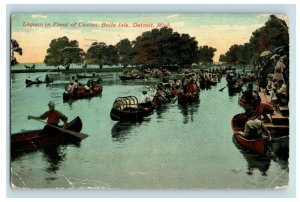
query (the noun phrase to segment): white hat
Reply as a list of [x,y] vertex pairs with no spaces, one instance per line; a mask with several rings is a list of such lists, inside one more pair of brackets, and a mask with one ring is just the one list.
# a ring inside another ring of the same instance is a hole
[[55,107],[55,105],[54,101],[51,101],[47,104],[54,107]]

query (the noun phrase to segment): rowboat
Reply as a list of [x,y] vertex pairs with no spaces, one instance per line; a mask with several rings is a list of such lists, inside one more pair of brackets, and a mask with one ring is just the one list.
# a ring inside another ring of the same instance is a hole
[[35,84],[41,84],[46,83],[46,84],[54,82],[53,81],[53,79],[51,79],[47,81],[46,80],[44,81],[40,81],[42,80],[35,81],[28,79],[26,79],[25,82],[26,86],[29,86]]
[[[16,133],[11,135],[11,152],[13,153],[18,152],[29,151],[41,148],[49,147],[50,145],[63,143],[80,141],[80,138],[78,138],[68,133],[64,133],[57,130],[57,132],[50,134],[43,132],[42,134],[42,129],[38,129],[40,130],[31,130],[29,131]],[[81,118],[77,117],[74,119],[69,123],[67,125],[66,129],[69,131],[80,132],[82,128],[82,123]]]
[[92,87],[91,86],[91,91],[87,91],[82,88],[78,89],[76,92],[72,93],[68,93],[64,92],[63,95],[63,99],[64,101],[71,100],[86,98],[89,98],[98,95],[102,92],[103,88],[101,85],[96,85]]
[[199,93],[195,94],[188,94],[180,93],[177,95],[178,99],[178,104],[185,104],[189,103],[198,102],[200,100],[199,95]]
[[113,106],[110,113],[110,116],[113,121],[140,121],[145,117],[150,116],[153,112],[155,105],[154,103],[150,103],[150,105],[146,107],[139,104],[137,98],[134,96],[128,96],[126,97],[119,97],[114,101]]
[[267,148],[268,144],[271,140],[271,136],[264,137],[256,139],[247,139],[239,134],[238,132],[240,132],[244,131],[244,126],[248,119],[246,115],[243,113],[241,113],[236,115],[232,118],[231,125],[231,126],[234,132],[234,135],[236,139],[241,145],[250,150],[256,153],[261,155],[265,155],[267,151]]

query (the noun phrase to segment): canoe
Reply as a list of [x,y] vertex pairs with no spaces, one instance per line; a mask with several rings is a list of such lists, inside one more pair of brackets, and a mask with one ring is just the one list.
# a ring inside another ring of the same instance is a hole
[[25,82],[26,86],[29,86],[35,84],[41,84],[46,83],[46,84],[54,82],[53,81],[53,79],[51,79],[48,81],[35,81],[28,79],[26,79]]
[[140,121],[145,117],[150,116],[153,112],[155,105],[154,103],[150,103],[150,105],[146,107],[140,105],[138,102],[137,98],[134,96],[129,96],[125,97],[119,97],[114,101],[113,106],[110,113],[110,116],[113,121]]
[[[80,139],[75,136],[68,134],[70,133],[65,133],[59,132],[51,134],[44,134],[46,133],[41,134],[39,133],[43,130],[41,129],[37,130],[33,130],[22,132],[17,133],[11,135],[11,152],[13,153],[18,152],[29,151],[41,148],[49,147],[50,145],[63,143],[80,141]],[[82,128],[82,123],[81,118],[77,117],[71,121],[67,126],[66,129],[72,131],[76,132],[80,132]]]
[[124,76],[119,76],[120,80],[124,81],[122,80],[129,80],[140,79],[144,79],[147,77],[143,76],[126,76],[122,75]]
[[96,85],[90,89],[93,91],[86,91],[83,89],[79,89],[74,93],[71,94],[69,93],[64,92],[63,95],[63,100],[65,101],[70,100],[74,100],[79,99],[88,98],[98,95],[102,92],[103,88],[101,85]]
[[256,139],[247,139],[244,137],[238,134],[238,132],[242,132],[244,129],[245,124],[247,121],[248,120],[245,114],[243,113],[241,113],[236,115],[232,118],[231,125],[231,126],[234,132],[234,135],[236,139],[241,145],[250,150],[256,153],[261,155],[265,155],[267,151],[267,148],[268,144],[271,140],[271,136],[267,137],[264,137]]

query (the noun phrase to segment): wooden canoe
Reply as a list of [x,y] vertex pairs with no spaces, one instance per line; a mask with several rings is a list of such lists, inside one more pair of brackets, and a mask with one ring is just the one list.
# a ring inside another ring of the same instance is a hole
[[241,145],[250,150],[256,153],[261,155],[265,155],[267,151],[267,148],[268,144],[271,140],[271,136],[267,137],[264,137],[256,139],[247,139],[239,134],[238,133],[238,132],[242,132],[244,129],[245,124],[247,121],[248,120],[246,115],[243,113],[241,113],[236,115],[232,118],[231,125],[231,126],[234,132],[234,135],[236,139]]
[[[40,130],[32,130],[24,132],[21,132],[14,134],[11,135],[11,151],[12,153],[17,152],[28,151],[47,147],[54,144],[57,144],[69,142],[80,141],[80,138],[78,138],[74,136],[67,133],[57,132],[58,133],[48,134],[44,134],[46,133],[41,134],[42,129],[38,129]],[[74,119],[69,123],[68,124],[66,128],[67,130],[76,132],[80,132],[82,128],[82,123],[81,118],[77,117]]]
[[151,103],[148,107],[144,107],[139,104],[137,98],[134,96],[129,96],[125,97],[119,97],[114,101],[113,106],[110,113],[110,116],[113,121],[140,121],[145,117],[150,116],[153,112],[155,105]]

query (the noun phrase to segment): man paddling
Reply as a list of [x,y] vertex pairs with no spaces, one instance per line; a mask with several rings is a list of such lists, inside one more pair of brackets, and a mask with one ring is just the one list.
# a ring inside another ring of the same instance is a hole
[[[47,119],[47,125],[44,127],[43,132],[56,132],[58,131],[55,127],[57,127],[60,120],[64,122],[63,129],[65,129],[67,124],[68,117],[66,116],[62,113],[56,110],[55,109],[55,103],[52,101],[51,101],[48,103],[49,111],[47,111],[41,115],[39,116],[33,116],[29,115],[28,117],[28,121],[30,119],[42,120],[40,119]],[[54,127],[53,127],[51,126],[56,126]]]

